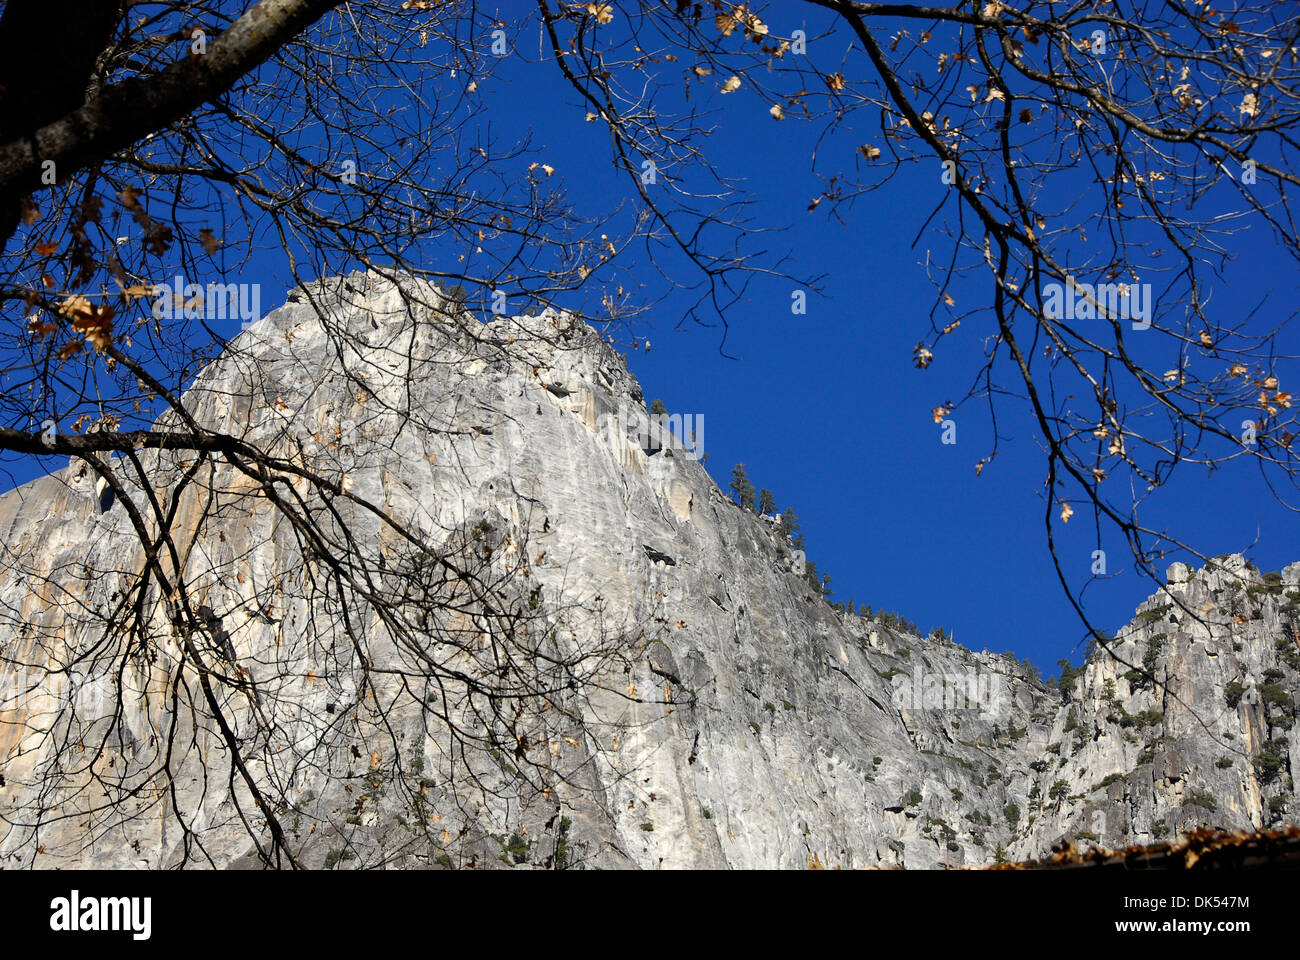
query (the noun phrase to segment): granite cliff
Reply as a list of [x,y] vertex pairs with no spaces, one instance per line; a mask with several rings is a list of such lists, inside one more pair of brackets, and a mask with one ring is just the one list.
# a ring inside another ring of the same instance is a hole
[[[645,399],[618,352],[581,321],[552,312],[469,325],[429,286],[414,307],[393,282],[369,273],[313,285],[242,334],[190,387],[185,404],[198,423],[303,462],[341,493],[324,499],[306,479],[270,484],[224,460],[201,468],[178,453],[140,452],[146,484],[120,456],[112,467],[129,497],[174,510],[176,554],[167,560],[208,626],[179,628],[156,586],[140,595],[138,632],[115,631],[145,561],[129,512],[76,463],[0,497],[6,557],[0,583],[0,659],[7,676],[0,716],[0,863],[9,866],[257,866],[274,816],[296,861],[308,867],[537,866],[652,867],[963,866],[1042,856],[1061,838],[1108,846],[1152,842],[1199,824],[1248,829],[1293,821],[1294,694],[1300,682],[1300,563],[1266,576],[1235,554],[1197,571],[1178,564],[1110,646],[1133,670],[1100,649],[1056,690],[1013,659],[914,635],[830,607],[796,572],[794,552],[772,523],[731,503],[679,439],[644,437]],[[496,598],[528,618],[505,621],[478,595],[444,595],[438,627],[467,641],[418,643],[419,629],[374,613],[411,553],[369,505],[401,519],[450,557],[478,557]],[[563,684],[484,693],[500,631],[522,622],[546,636],[529,650],[548,665],[564,661]],[[328,537],[316,541],[274,507],[266,487],[319,520]],[[199,633],[222,685],[210,699],[195,661]],[[305,561],[321,564],[337,584],[312,582]],[[311,301],[325,305],[334,333],[328,337]],[[337,546],[345,565],[320,560]],[[197,480],[172,497],[186,471]]]

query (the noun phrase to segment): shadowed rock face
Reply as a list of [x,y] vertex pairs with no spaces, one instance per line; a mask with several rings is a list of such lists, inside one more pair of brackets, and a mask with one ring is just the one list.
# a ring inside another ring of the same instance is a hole
[[[303,543],[247,475],[221,465],[177,499],[180,557],[216,661],[248,680],[220,702],[248,743],[250,773],[273,799],[296,854],[306,866],[488,866],[508,863],[658,867],[951,866],[1044,856],[1063,835],[1114,847],[1158,840],[1199,824],[1246,830],[1290,820],[1297,678],[1300,563],[1268,581],[1236,555],[1195,573],[1181,564],[1112,644],[1117,656],[1156,675],[1161,687],[1098,652],[1068,692],[1046,688],[1013,660],[895,631],[831,609],[807,587],[773,524],[733,505],[681,444],[649,447],[625,428],[645,414],[642,393],[617,353],[582,322],[557,314],[499,319],[469,332],[429,309],[409,309],[391,282],[358,274],[314,289],[350,343],[339,351],[302,295],[244,333],[186,395],[198,421],[286,452],[442,545],[482,541],[515,564],[508,595],[527,599],[553,642],[596,662],[586,696],[558,690],[555,703],[578,717],[569,731],[543,723],[523,754],[459,752],[423,692],[409,689],[419,659],[369,614],[358,627],[369,644],[363,661],[344,628],[346,602],[302,583]],[[256,865],[253,841],[266,827],[237,778],[155,589],[148,637],[106,643],[116,603],[142,569],[141,550],[121,502],[103,506],[89,477],[69,468],[0,497],[6,572],[0,582],[0,648],[9,676],[0,731],[0,864],[44,866]],[[402,563],[400,538],[353,502],[338,506],[359,554],[382,570]],[[568,782],[531,788],[513,775],[526,750],[546,751]],[[161,502],[188,464],[176,456],[141,455]],[[470,608],[457,613],[491,648],[491,628]],[[136,495],[143,492],[121,463],[114,468]],[[460,700],[447,709],[463,721],[472,711]],[[447,662],[477,664],[473,650]]]

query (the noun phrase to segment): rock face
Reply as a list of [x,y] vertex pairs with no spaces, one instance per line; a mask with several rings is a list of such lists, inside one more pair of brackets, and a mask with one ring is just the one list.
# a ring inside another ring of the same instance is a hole
[[[1300,563],[1267,577],[1234,555],[1196,572],[1180,563],[1127,627],[1057,691],[1014,660],[912,635],[833,609],[811,591],[774,524],[732,504],[682,443],[637,436],[645,400],[619,355],[590,328],[566,315],[502,318],[472,331],[425,307],[412,308],[394,284],[370,273],[314,286],[244,333],[186,394],[197,422],[297,458],[349,496],[334,520],[307,481],[277,485],[276,496],[298,496],[338,541],[314,544],[271,503],[255,474],[166,455],[139,456],[162,508],[175,507],[175,550],[163,571],[183,570],[219,689],[209,698],[186,636],[179,636],[156,582],[145,594],[144,633],[123,635],[121,602],[139,585],[144,558],[126,506],[93,492],[93,477],[71,467],[0,497],[6,571],[0,579],[0,649],[7,677],[0,712],[0,863],[10,866],[257,866],[273,815],[304,866],[945,867],[1042,856],[1062,837],[1109,846],[1155,841],[1197,824],[1253,829],[1293,819],[1294,694],[1300,674]],[[590,689],[529,690],[516,707],[471,690],[451,697],[420,666],[436,660],[447,676],[487,676],[502,620],[475,597],[449,604],[439,628],[468,636],[463,646],[414,642],[358,600],[406,561],[402,538],[363,505],[377,505],[456,558],[478,553],[511,574],[499,593],[545,629],[538,656],[589,665]],[[303,562],[339,548],[338,588],[306,581]],[[145,503],[146,488],[120,458],[112,468],[133,502]],[[239,770],[213,705],[245,749]],[[328,303],[330,338],[310,301]]]

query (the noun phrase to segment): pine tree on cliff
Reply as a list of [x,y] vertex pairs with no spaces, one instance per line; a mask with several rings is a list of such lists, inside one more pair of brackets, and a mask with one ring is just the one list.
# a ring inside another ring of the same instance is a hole
[[[784,537],[793,538],[801,525],[793,508],[787,508],[782,515],[780,521],[778,528],[778,532]],[[796,543],[796,547],[801,546]]]
[[770,515],[776,512],[774,497],[773,493],[769,490],[765,488],[760,491],[759,495],[758,512],[764,515]]
[[755,490],[748,478],[743,463],[738,463],[732,469],[732,479],[729,486],[736,496],[740,506],[751,511],[755,509]]
[[814,591],[820,593],[821,587],[821,581],[815,562],[811,560],[805,560],[804,575],[806,581]]

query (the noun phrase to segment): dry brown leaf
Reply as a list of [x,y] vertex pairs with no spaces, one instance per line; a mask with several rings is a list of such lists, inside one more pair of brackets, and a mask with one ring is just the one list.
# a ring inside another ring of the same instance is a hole
[[221,246],[222,241],[215,236],[211,229],[207,228],[201,228],[199,235],[199,240],[205,251],[209,256],[213,255],[217,249]]
[[128,210],[134,211],[140,208],[138,198],[143,192],[133,186],[129,185],[116,195],[119,201]]

